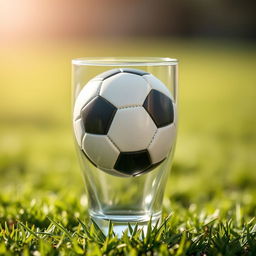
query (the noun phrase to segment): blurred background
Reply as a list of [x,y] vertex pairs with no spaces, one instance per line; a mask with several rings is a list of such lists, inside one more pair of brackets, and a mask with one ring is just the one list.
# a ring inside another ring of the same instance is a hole
[[7,215],[1,215],[1,210],[5,202],[27,198],[29,203],[35,197],[61,198],[66,203],[67,197],[82,198],[77,201],[86,207],[83,184],[73,144],[71,125],[71,59],[76,57],[95,56],[154,56],[178,58],[180,62],[179,85],[179,113],[180,117],[179,136],[173,169],[166,189],[165,209],[172,209],[176,203],[184,207],[200,207],[208,203],[210,209],[229,209],[235,205],[240,204],[248,216],[254,216],[256,208],[256,171],[255,145],[256,139],[255,97],[256,93],[256,30],[255,5],[253,1],[210,0],[146,0],[119,1],[115,0],[102,1],[80,0],[0,0],[0,189],[0,219]]

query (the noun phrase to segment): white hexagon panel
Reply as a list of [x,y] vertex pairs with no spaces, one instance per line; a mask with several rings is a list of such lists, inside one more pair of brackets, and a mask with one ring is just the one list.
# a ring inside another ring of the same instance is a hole
[[164,127],[160,128],[158,128],[156,133],[153,139],[148,148],[149,153],[151,157],[152,163],[153,164],[155,164],[161,161],[166,158],[166,152],[169,152],[176,139],[176,128],[173,123]]
[[102,86],[100,91],[100,95],[106,99],[111,103],[118,108],[126,106],[137,106],[142,105],[147,95],[151,88],[147,82],[139,75],[131,73],[119,73],[103,81]]
[[103,135],[102,135],[85,134],[83,138],[82,144],[82,148],[85,153],[92,163],[97,163],[97,167],[108,170],[108,171],[112,170],[115,163],[118,157],[120,152],[119,151],[108,138],[107,136]]
[[152,139],[154,135],[157,130],[157,128],[155,124],[150,116],[143,107],[132,107],[130,108],[118,109],[117,113],[116,113],[109,130],[108,135],[115,144],[120,150],[122,152],[129,152],[138,151],[146,149]]
[[80,147],[82,146],[82,139],[84,135],[84,130],[83,123],[81,118],[77,119],[79,120],[74,120],[73,125],[74,132],[76,139],[77,142]]

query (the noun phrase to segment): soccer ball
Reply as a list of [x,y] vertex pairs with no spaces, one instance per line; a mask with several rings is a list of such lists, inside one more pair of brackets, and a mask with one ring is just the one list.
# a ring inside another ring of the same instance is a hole
[[171,93],[163,83],[153,75],[141,70],[124,68],[108,70],[107,71],[95,77],[86,84],[79,94],[75,102],[73,116],[73,124],[76,140],[85,157],[94,165],[98,168],[113,175],[122,176],[135,176],[144,173],[153,169],[166,159],[175,141],[176,127],[175,123],[176,117],[175,105]]

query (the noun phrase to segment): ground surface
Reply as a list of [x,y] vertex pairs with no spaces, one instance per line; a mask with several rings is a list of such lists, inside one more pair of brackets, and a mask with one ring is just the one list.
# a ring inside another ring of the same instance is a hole
[[[1,98],[0,107],[0,255],[20,254],[25,255],[77,255],[81,254],[94,255],[106,254],[111,255],[185,255],[256,255],[256,171],[255,147],[256,143],[255,95],[256,91],[256,49],[250,44],[239,44],[211,42],[188,42],[147,40],[128,43],[80,43],[30,46],[4,46],[1,51],[0,68]],[[160,228],[152,230],[144,238],[140,231],[128,230],[119,241],[111,231],[106,238],[87,218],[87,203],[82,180],[74,151],[70,125],[70,58],[90,55],[102,56],[111,55],[137,55],[172,56],[180,59],[180,88],[179,93],[180,107],[179,111],[180,119],[179,136],[174,164],[167,186],[164,202],[164,217],[169,216]]]

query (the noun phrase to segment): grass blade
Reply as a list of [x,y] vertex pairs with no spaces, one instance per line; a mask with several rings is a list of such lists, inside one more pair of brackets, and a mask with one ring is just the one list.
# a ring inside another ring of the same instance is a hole
[[65,229],[62,225],[58,223],[54,220],[49,217],[47,218],[58,228],[62,231],[64,232],[62,233],[65,233],[67,237],[71,240],[72,240],[72,236],[67,229]]

